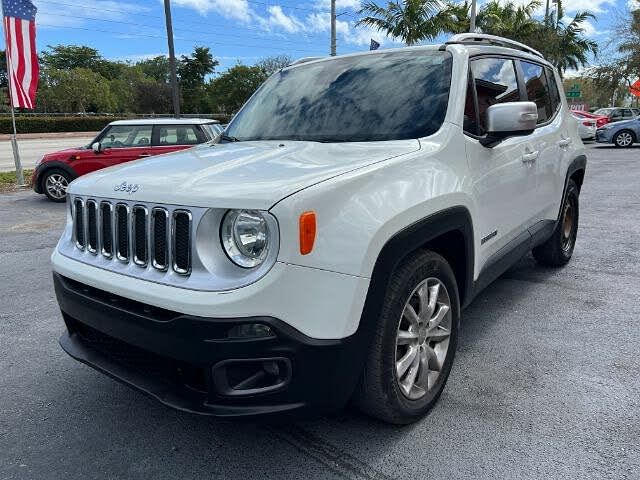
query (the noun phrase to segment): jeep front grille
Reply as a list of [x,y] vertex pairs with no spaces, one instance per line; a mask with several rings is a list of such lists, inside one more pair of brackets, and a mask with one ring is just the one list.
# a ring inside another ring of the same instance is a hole
[[142,269],[148,267],[161,272],[166,272],[170,268],[176,273],[183,276],[190,275],[192,268],[192,215],[189,210],[158,207],[149,208],[145,205],[87,199],[75,198],[72,203],[73,221],[73,241],[77,249],[87,251],[97,256],[100,254],[105,260],[116,260],[121,263],[132,264]]

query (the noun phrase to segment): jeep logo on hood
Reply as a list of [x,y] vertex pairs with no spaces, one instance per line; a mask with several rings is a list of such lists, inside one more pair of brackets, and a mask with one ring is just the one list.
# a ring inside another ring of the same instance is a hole
[[114,191],[119,192],[124,192],[130,194],[132,194],[136,192],[140,189],[140,185],[139,184],[135,184],[127,183],[126,181],[116,185],[114,187]]

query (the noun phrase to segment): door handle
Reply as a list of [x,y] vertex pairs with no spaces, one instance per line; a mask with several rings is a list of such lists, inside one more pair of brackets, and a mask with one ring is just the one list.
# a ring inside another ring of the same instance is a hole
[[139,157],[142,158],[150,157],[153,155],[146,153],[142,153],[144,154],[140,154]]
[[566,148],[567,147],[572,143],[572,139],[570,138],[563,138],[563,139],[557,142],[557,145],[562,148]]
[[532,152],[523,154],[522,158],[522,162],[525,163],[532,163],[536,161],[538,159],[539,155],[539,151],[534,151]]

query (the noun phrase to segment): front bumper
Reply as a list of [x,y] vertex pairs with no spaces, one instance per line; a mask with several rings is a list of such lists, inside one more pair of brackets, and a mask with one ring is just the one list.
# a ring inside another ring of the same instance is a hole
[[599,129],[597,130],[596,131],[595,138],[596,142],[601,143],[612,143],[612,139],[613,135],[612,135],[610,130],[608,129]]
[[[299,415],[336,410],[345,405],[355,388],[364,360],[366,336],[358,332],[344,339],[314,339],[306,336],[285,323],[270,317],[228,318],[208,318],[181,314],[124,298],[86,285],[54,273],[55,290],[67,328],[60,340],[61,347],[72,357],[172,407],[189,412],[224,417],[247,417],[280,414]],[[265,379],[268,387],[238,391],[228,386],[236,383],[228,378],[251,374],[253,368],[277,364],[278,375]],[[227,334],[231,327],[247,323],[257,323],[269,326],[276,336],[268,338],[228,339]],[[268,389],[270,381],[277,388]]]
[[36,193],[41,194],[45,192],[43,192],[41,183],[39,180],[41,169],[39,165],[34,169],[34,170],[31,177],[31,187],[34,191]]

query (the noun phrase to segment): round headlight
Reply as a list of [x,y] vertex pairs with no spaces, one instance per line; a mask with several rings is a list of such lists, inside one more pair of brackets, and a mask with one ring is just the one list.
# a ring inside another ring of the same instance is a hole
[[263,262],[267,255],[269,243],[269,234],[267,222],[263,215],[258,211],[252,210],[230,210],[224,217],[221,228],[221,239],[225,252],[236,265],[245,268],[253,268],[258,266]]

